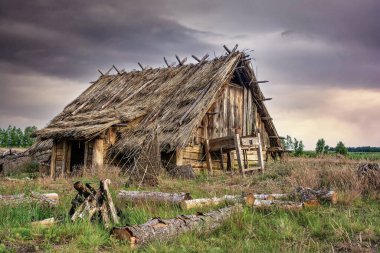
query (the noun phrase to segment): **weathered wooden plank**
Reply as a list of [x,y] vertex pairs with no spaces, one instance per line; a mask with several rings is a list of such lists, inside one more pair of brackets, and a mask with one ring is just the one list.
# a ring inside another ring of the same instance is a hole
[[235,144],[236,152],[239,168],[239,169],[242,173],[243,176],[245,176],[243,165],[243,156],[240,143],[240,138],[239,134],[236,134],[235,137]]
[[205,144],[205,148],[206,158],[207,168],[210,173],[212,173],[212,161],[210,151],[209,141],[210,140],[206,139]]
[[97,139],[95,140],[94,140],[92,156],[92,166],[95,167],[102,166],[103,164],[103,159],[104,157],[103,152],[103,148],[104,140],[102,139]]
[[50,174],[51,178],[54,178],[55,177],[56,157],[56,144],[57,143],[53,142],[53,145],[51,153],[51,159],[50,170]]
[[263,173],[264,171],[264,161],[262,148],[261,137],[259,133],[258,136],[258,143],[259,141],[258,145],[259,143],[258,148],[258,155],[259,165]]
[[178,167],[179,166],[183,165],[183,150],[178,150],[180,149],[176,150],[175,155],[176,155],[175,159],[175,163]]

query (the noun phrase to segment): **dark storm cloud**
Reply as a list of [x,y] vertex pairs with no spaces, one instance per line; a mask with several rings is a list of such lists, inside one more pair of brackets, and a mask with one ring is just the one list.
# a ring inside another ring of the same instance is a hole
[[[231,37],[240,38],[241,45],[256,49],[258,63],[273,80],[301,85],[310,85],[335,86],[355,88],[359,86],[373,88],[380,88],[380,79],[378,72],[380,64],[380,24],[378,16],[380,12],[380,0],[365,0],[361,1],[347,0],[292,0],[288,1],[268,0],[263,1],[257,0],[225,1],[210,0],[205,3],[201,1],[184,1],[177,6],[175,13],[179,13],[176,17],[181,18],[183,24],[192,24],[192,27],[207,27]],[[186,13],[196,13],[198,18],[194,21],[189,15],[186,19]],[[264,42],[260,43],[261,38],[265,38]],[[298,42],[303,42],[302,45],[296,44]],[[272,37],[266,37],[271,33]]]
[[256,49],[249,53],[258,61],[253,64],[258,68],[259,78],[271,80],[271,85],[263,86],[264,94],[275,98],[267,104],[281,134],[290,134],[303,139],[309,148],[314,147],[316,133],[336,142],[340,137],[352,145],[378,145],[380,136],[375,133],[380,120],[374,117],[380,105],[380,24],[379,20],[380,1],[376,0],[221,0],[194,0],[190,1],[170,0],[106,0],[63,0],[35,0],[31,1],[11,0],[0,0],[0,128],[12,123],[21,127],[28,125],[43,126],[68,103],[77,96],[98,76],[97,69],[105,71],[113,64],[126,70],[138,68],[137,62],[152,66],[164,66],[163,56],[174,62],[174,54],[184,57],[193,54],[201,56],[205,53],[219,55],[224,52],[221,46],[225,44],[232,48],[236,42],[241,48]]
[[162,56],[177,53],[191,52],[198,53],[210,48],[206,43],[202,42],[197,38],[202,32],[187,28],[170,19],[159,17],[162,4],[155,1],[50,1],[19,1],[1,1],[0,8],[0,60],[10,65],[17,65],[45,74],[59,76],[80,77],[95,72],[97,67],[106,68],[113,64],[125,66],[127,62],[136,64],[137,60],[148,63],[163,63]]

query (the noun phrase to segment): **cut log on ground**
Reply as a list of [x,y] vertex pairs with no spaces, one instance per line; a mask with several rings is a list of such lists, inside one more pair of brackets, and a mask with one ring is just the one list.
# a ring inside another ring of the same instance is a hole
[[128,191],[122,190],[118,192],[117,197],[118,199],[128,201],[135,203],[146,203],[165,204],[180,205],[183,201],[187,200],[191,200],[192,198],[189,193],[170,193],[158,192],[136,191]]
[[111,221],[115,224],[119,223],[119,218],[109,190],[109,184],[112,182],[108,179],[100,180],[100,186],[98,190],[96,190],[89,184],[84,184],[80,181],[75,183],[74,187],[78,192],[76,196],[72,201],[72,206],[69,212],[72,221],[75,221],[79,219],[86,219],[91,221],[99,217],[102,221],[106,228],[108,227]]
[[285,199],[289,197],[289,194],[253,194],[254,199],[271,200],[281,199]]
[[256,207],[261,208],[276,207],[282,209],[291,210],[295,210],[302,209],[303,207],[303,203],[296,202],[290,201],[275,200],[271,200],[255,199],[253,206]]
[[11,205],[25,203],[38,203],[44,205],[48,205],[49,207],[53,207],[57,205],[58,203],[59,198],[57,193],[52,193],[42,194],[34,192],[33,192],[29,195],[22,194],[12,195],[0,195],[0,205]]
[[56,222],[56,221],[54,217],[53,217],[51,218],[50,218],[38,221],[35,221],[31,223],[32,226],[49,227],[57,223]]
[[226,195],[222,197],[218,198],[217,197],[211,198],[206,198],[187,200],[182,201],[180,206],[183,209],[199,208],[211,206],[215,206],[223,204],[234,204],[241,203],[252,207],[254,200],[253,194],[247,194],[246,196],[240,195]]
[[316,200],[322,203],[324,202],[328,202],[332,204],[336,204],[338,199],[337,193],[335,191],[321,190],[314,190],[310,188],[297,187],[295,192],[296,198],[300,199],[300,201],[305,202],[310,202],[310,203]]
[[121,240],[126,240],[130,242],[132,246],[145,244],[154,240],[169,240],[178,235],[199,229],[203,232],[206,231],[212,231],[220,226],[234,213],[242,211],[242,205],[236,205],[234,206],[226,207],[218,210],[203,214],[201,213],[194,215],[181,215],[172,219],[168,219],[154,218],[145,223],[140,225],[120,227],[114,227],[111,232],[112,235]]

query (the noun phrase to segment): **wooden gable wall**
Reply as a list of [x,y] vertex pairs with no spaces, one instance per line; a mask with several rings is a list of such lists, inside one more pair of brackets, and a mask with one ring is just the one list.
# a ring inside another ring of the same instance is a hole
[[[253,101],[252,94],[249,89],[238,84],[230,83],[223,88],[219,95],[219,98],[210,108],[198,128],[189,145],[184,149],[176,152],[176,165],[190,164],[195,168],[206,168],[204,148],[203,144],[206,139],[211,139],[228,136],[232,136],[238,133],[241,136],[255,135],[259,130],[263,144],[263,151],[269,146],[269,137],[265,130],[264,124]],[[254,162],[258,161],[257,154],[252,152],[248,154],[248,160]],[[219,157],[213,157],[214,162],[213,165],[215,169],[220,169]],[[227,159],[225,156],[223,160]]]

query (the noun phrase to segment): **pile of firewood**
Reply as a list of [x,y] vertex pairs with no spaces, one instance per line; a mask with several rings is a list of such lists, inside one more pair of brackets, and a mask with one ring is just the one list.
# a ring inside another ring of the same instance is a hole
[[86,219],[91,221],[97,219],[101,219],[105,227],[109,227],[111,221],[115,224],[119,223],[119,217],[111,196],[109,189],[109,184],[112,182],[108,179],[100,180],[100,185],[99,189],[95,190],[90,184],[84,184],[79,181],[74,184],[74,187],[78,192],[75,198],[71,201],[72,206],[69,212],[72,221],[75,221],[79,219]]

